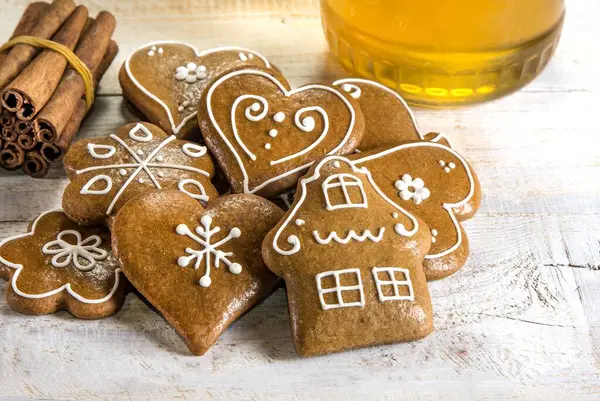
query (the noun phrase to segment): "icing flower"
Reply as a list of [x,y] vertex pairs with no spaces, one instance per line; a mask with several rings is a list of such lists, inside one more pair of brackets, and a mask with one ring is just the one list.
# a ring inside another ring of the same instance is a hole
[[[101,238],[97,235],[90,236],[83,240],[81,235],[78,231],[72,230],[66,230],[59,233],[56,240],[49,242],[43,246],[42,252],[47,255],[54,255],[51,261],[52,265],[56,267],[63,267],[68,266],[71,262],[79,271],[91,271],[95,266],[97,261],[104,260],[108,256],[107,252],[99,247],[101,243]],[[74,237],[75,241],[71,243],[64,239],[64,237]],[[81,264],[81,259],[87,262]]]
[[190,84],[195,83],[199,79],[204,79],[207,77],[206,72],[206,67],[202,65],[198,67],[194,62],[190,62],[183,66],[177,67],[176,71],[175,78],[180,81],[185,81]]
[[404,174],[401,179],[395,182],[395,186],[399,191],[399,195],[401,199],[407,201],[412,199],[415,204],[419,204],[430,196],[430,193],[429,189],[425,187],[425,183],[422,179],[418,178],[413,179],[410,174]]

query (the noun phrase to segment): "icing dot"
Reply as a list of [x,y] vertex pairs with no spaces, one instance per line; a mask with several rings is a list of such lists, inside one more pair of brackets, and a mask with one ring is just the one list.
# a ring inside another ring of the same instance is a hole
[[240,60],[245,61],[249,60],[248,59],[248,58],[244,53],[240,52],[238,56],[239,56]]
[[240,264],[238,263],[233,263],[229,268],[230,272],[234,274],[240,274],[242,270],[242,268]]
[[152,57],[153,56],[155,55],[155,52],[151,50],[147,53],[147,55]]
[[156,157],[156,159],[159,163],[160,162],[164,161],[164,157],[159,155],[159,156]]
[[141,185],[142,184],[144,183],[144,179],[143,178],[139,178],[138,181]]
[[197,65],[193,62],[191,62],[187,64],[186,67],[189,70],[195,71],[197,69]]
[[128,172],[124,169],[120,169],[119,172],[120,175],[125,176],[127,173]]
[[159,48],[158,51],[159,54],[163,54],[164,52],[163,48]]
[[260,110],[260,106],[259,103],[255,102],[256,103],[253,103],[250,107],[251,110],[256,112]]
[[336,161],[333,163],[335,165],[333,166],[337,168],[341,167],[341,163],[338,161]]
[[145,153],[140,149],[139,149],[135,152],[139,155],[143,155]]
[[177,234],[182,235],[184,235],[187,231],[187,226],[184,224],[179,224],[176,228],[176,230]]
[[438,231],[436,229],[432,229],[434,230],[431,230],[431,232],[433,236],[437,236],[438,235]]
[[273,137],[274,138],[278,135],[278,131],[275,129],[271,129],[269,132],[269,136]]
[[444,167],[445,165],[445,161],[441,160],[440,159],[439,163],[441,167]]
[[164,178],[164,173],[161,171],[160,170],[157,174],[160,178]]
[[456,167],[455,163],[451,162],[447,165],[452,169],[454,169]]
[[295,223],[297,226],[301,226],[306,223],[305,222],[305,221],[301,219],[297,219],[296,218]]
[[179,112],[183,112],[184,110],[184,106],[179,106],[178,109]]
[[241,233],[241,230],[239,228],[235,227],[230,231],[230,234],[232,238],[236,238],[240,237]]
[[267,148],[267,150],[271,149],[271,145],[270,143],[266,143],[264,146],[266,150]]
[[199,72],[196,74],[198,78],[203,79],[205,79],[207,76],[208,75],[204,72]]
[[278,112],[274,115],[273,119],[276,123],[277,122],[281,123],[280,122],[284,121],[285,117],[285,114],[282,112]]
[[200,286],[204,287],[205,288],[210,286],[211,282],[212,281],[210,277],[206,276],[203,276],[199,281]]
[[248,56],[249,59],[253,59],[254,57],[254,56],[251,52]]
[[445,167],[444,170],[446,173],[450,173],[451,169],[449,167]]
[[399,217],[397,216],[399,216],[397,212],[394,212],[392,215],[392,217],[395,219]]
[[206,71],[206,67],[203,65],[202,65],[198,67],[198,69],[200,72],[204,72]]
[[188,107],[190,105],[190,101],[187,100],[182,103],[182,104],[184,107]]

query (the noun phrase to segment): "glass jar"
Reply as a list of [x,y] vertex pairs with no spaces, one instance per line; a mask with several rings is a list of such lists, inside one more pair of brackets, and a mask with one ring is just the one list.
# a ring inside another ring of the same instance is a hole
[[397,91],[410,103],[425,106],[446,106],[477,102],[498,97],[522,87],[540,73],[554,52],[560,35],[564,14],[564,0],[321,0],[322,21],[331,50],[345,68],[354,75],[375,80]]

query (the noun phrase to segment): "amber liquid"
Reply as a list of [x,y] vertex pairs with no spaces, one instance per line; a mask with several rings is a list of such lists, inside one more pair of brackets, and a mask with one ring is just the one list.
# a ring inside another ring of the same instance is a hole
[[498,97],[522,87],[540,73],[554,52],[560,35],[564,13],[564,0],[321,0],[323,24],[331,50],[345,68],[354,75],[376,80],[395,90],[411,103],[426,106],[446,106],[477,102]]

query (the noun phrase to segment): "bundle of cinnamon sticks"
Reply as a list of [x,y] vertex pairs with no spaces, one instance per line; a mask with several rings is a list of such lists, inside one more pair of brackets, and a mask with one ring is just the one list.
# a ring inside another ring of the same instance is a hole
[[[0,166],[9,170],[21,169],[32,177],[44,177],[48,171],[50,164],[60,159],[73,140],[88,110],[85,99],[85,81],[77,71],[71,68],[63,55],[51,49],[43,49],[26,44],[19,44],[0,54]],[[87,7],[78,6],[71,0],[54,0],[50,4],[42,2],[33,3],[28,6],[14,31],[12,38],[24,35],[51,40],[68,48],[87,66],[94,78],[94,89],[116,56],[118,49],[116,42],[111,39],[116,23],[114,16],[106,11],[100,12],[95,19],[89,17]]]

